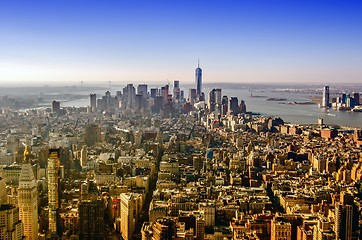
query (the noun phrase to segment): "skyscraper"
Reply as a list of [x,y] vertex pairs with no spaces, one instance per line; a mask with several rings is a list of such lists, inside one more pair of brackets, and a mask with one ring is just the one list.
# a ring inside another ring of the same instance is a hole
[[104,239],[104,205],[99,197],[94,197],[94,199],[86,199],[81,201],[79,205],[79,231],[80,239]]
[[195,71],[195,75],[196,89],[196,93],[198,98],[200,98],[201,95],[202,97],[202,70],[199,66],[199,62],[198,65],[198,66]]
[[209,110],[210,112],[214,112],[216,109],[220,114],[221,106],[222,101],[221,97],[222,97],[221,93],[221,89],[212,89],[209,94],[208,105]]
[[96,98],[96,94],[90,94],[90,103],[91,111],[94,112],[96,111],[96,104],[97,100]]
[[60,102],[55,100],[52,102],[52,112],[56,114],[57,115],[61,114],[60,113]]
[[175,80],[174,83],[173,95],[174,101],[180,101],[181,99],[181,93],[179,85],[179,81],[177,80]]
[[148,89],[148,85],[146,84],[139,84],[137,88],[137,94],[139,94],[143,96],[143,98],[147,98]]
[[354,203],[353,196],[345,192],[341,192],[340,198],[340,202],[336,204],[335,209],[335,228],[336,240],[342,239],[349,240],[353,239],[357,239],[356,232],[358,225],[358,212],[356,212]]
[[329,106],[330,98],[329,100],[330,95],[329,90],[329,86],[325,86],[323,89],[323,93],[322,106],[324,108],[328,108]]
[[232,113],[234,114],[232,115],[237,115],[239,114],[239,110],[238,99],[237,97],[231,97],[229,101],[229,112]]
[[50,149],[49,152],[47,175],[48,177],[48,195],[49,217],[49,230],[51,235],[57,235],[57,229],[58,225],[57,222],[58,218],[59,200],[59,181],[58,172],[60,163],[59,156],[59,149]]
[[[19,209],[13,205],[7,204],[0,204],[0,239],[4,239],[19,240],[24,239],[23,236],[23,224],[19,219]],[[26,239],[30,239],[27,237],[26,235]]]
[[37,186],[35,178],[33,172],[31,164],[29,162],[29,149],[27,145],[24,152],[24,160],[21,171],[19,179],[18,197],[19,215],[19,219],[23,222],[24,228],[24,236],[27,238],[25,239],[34,240],[38,239],[38,206],[37,202],[38,198]]
[[133,234],[135,230],[137,224],[138,216],[138,208],[140,199],[140,195],[135,193],[121,193],[120,197],[121,207],[120,216],[121,214],[121,231],[122,237],[124,240],[133,239]]

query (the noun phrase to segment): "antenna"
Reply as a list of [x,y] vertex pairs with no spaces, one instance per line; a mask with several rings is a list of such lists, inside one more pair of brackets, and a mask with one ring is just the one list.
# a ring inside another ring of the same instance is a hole
[[199,65],[200,61],[198,57],[198,59],[198,67],[199,69]]

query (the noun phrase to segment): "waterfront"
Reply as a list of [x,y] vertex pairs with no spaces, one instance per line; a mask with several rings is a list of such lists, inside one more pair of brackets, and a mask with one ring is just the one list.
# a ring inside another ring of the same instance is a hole
[[[275,91],[275,89],[258,89],[251,92],[249,89],[245,88],[236,89],[227,87],[229,88],[222,88],[222,95],[235,96],[245,101],[247,106],[247,110],[267,116],[279,116],[286,122],[298,124],[316,124],[319,118],[323,118],[325,123],[329,125],[335,125],[355,127],[362,127],[362,112],[337,111],[332,109],[325,109],[321,108],[316,104],[292,104],[295,102],[310,102],[312,97],[319,96],[315,94],[300,92],[285,92]],[[68,107],[72,106],[79,107],[89,105],[89,96],[85,94],[84,98],[63,102],[61,106]],[[267,101],[268,98],[285,98],[287,101]],[[113,96],[119,88],[111,88],[110,91]],[[97,90],[97,97],[104,95],[104,91]],[[211,89],[206,87],[204,90],[206,96]]]
[[[321,98],[321,86],[297,85],[291,85],[293,91],[282,89],[283,85],[270,85],[256,84],[252,85],[242,84],[220,84],[205,84],[204,92],[207,99],[209,91],[213,88],[222,88],[222,95],[235,96],[240,100],[244,100],[247,106],[247,110],[267,116],[279,116],[286,122],[298,124],[316,124],[319,118],[323,118],[325,123],[329,125],[337,125],[355,127],[362,127],[362,112],[337,111],[333,109],[327,109],[319,108],[317,104],[295,104],[293,103],[311,102],[311,98]],[[104,95],[108,89],[113,97],[116,92],[122,90],[125,85],[105,86],[88,86],[84,87],[76,86],[50,87],[49,86],[29,88],[19,87],[8,89],[4,88],[0,90],[0,96],[32,96],[32,98],[44,98],[45,102],[41,106],[51,107],[51,100],[56,100],[60,101],[62,107],[84,107],[89,106],[89,93],[96,93],[98,98]],[[192,84],[184,84],[181,86],[184,90],[186,99],[188,95],[188,89],[194,87]],[[350,87],[344,91],[360,91],[360,86]],[[286,101],[267,101],[268,98],[282,98]],[[344,90],[333,87],[336,94]],[[149,88],[156,86],[150,83]]]

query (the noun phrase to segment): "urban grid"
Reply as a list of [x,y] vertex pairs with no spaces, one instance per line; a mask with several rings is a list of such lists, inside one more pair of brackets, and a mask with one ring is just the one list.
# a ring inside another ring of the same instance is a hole
[[[362,131],[358,129],[325,125],[322,118],[314,124],[305,125],[287,124],[280,118],[263,116],[247,111],[246,102],[236,97],[223,95],[220,88],[212,89],[206,97],[202,90],[202,69],[198,66],[195,72],[195,87],[184,92],[179,81],[157,88],[150,88],[145,84],[134,85],[130,84],[115,93],[107,91],[103,97],[91,93],[89,107],[62,107],[59,101],[54,100],[51,108],[29,109],[25,111],[2,109],[0,116],[1,144],[0,167],[0,239],[73,239],[132,239],[153,240],[170,239],[181,240],[228,239],[315,240],[362,239],[362,151]],[[330,98],[329,87],[325,85],[320,107],[360,111],[359,93],[344,94],[335,98]]]

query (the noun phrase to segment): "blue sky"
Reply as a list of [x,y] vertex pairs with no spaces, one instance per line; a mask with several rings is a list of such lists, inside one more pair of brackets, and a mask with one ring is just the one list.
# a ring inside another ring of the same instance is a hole
[[177,79],[183,82],[193,82],[197,59],[200,58],[204,82],[314,82],[323,83],[346,82],[362,82],[362,0],[271,0],[267,1],[251,0],[230,1],[226,0],[214,1],[210,0],[126,1],[107,0],[101,1],[63,0],[36,0],[31,1],[3,0],[0,3],[0,83],[13,83],[34,82],[61,83],[122,82],[165,82]]

